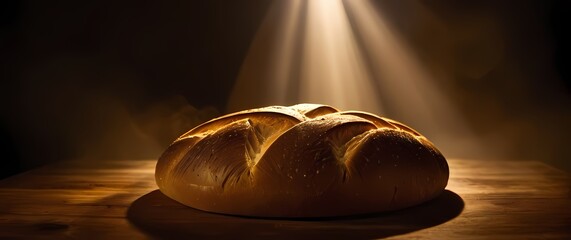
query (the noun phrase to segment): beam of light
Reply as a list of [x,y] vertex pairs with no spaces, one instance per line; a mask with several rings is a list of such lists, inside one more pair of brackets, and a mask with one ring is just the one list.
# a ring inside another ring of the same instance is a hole
[[288,105],[295,104],[298,100],[288,96],[294,89],[293,85],[297,80],[296,72],[294,64],[298,61],[295,56],[296,49],[299,45],[297,40],[298,30],[302,16],[304,0],[289,0],[287,1],[275,1],[269,10],[256,35],[252,43],[249,51],[244,61],[228,102],[228,111],[234,111],[268,105]]
[[269,11],[256,36],[243,64],[229,101],[228,112],[265,105],[288,105],[303,102],[328,104],[343,109],[357,109],[381,114],[381,105],[364,63],[353,34],[341,0],[294,0],[290,1],[276,1]]
[[370,0],[356,1],[345,1],[347,9],[353,21],[368,56],[369,62],[379,87],[382,91],[382,99],[388,101],[392,107],[391,116],[410,124],[430,137],[434,141],[443,146],[454,146],[449,148],[443,147],[447,152],[457,154],[482,151],[478,143],[473,140],[477,139],[455,108],[438,89],[436,82],[424,68],[411,50],[399,36],[387,23],[375,9]]
[[327,104],[346,110],[361,110],[387,116],[406,123],[425,134],[445,152],[460,155],[467,152],[477,152],[481,151],[475,137],[453,106],[439,90],[435,81],[416,58],[412,51],[376,10],[370,0],[291,0],[287,1],[275,1],[265,17],[245,59],[229,99],[227,112],[269,105],[289,105],[304,102]]
[[365,67],[364,59],[359,50],[343,5],[341,0],[310,0],[308,8],[307,25],[302,62],[302,71],[299,89],[299,102],[313,102],[329,104],[344,109],[351,109],[362,110],[380,114],[381,110],[380,101],[374,91],[375,87],[372,83],[370,75]]

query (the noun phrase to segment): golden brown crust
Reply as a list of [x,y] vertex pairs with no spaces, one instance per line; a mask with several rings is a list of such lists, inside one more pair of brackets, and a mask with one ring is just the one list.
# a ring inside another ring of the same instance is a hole
[[207,211],[229,214],[265,217],[321,217],[360,214],[400,209],[421,203],[437,196],[446,186],[449,173],[445,158],[429,141],[412,128],[390,119],[379,117],[369,113],[353,111],[341,112],[329,106],[312,104],[301,104],[288,107],[269,107],[239,112],[214,119],[187,132],[174,142],[159,159],[156,169],[156,181],[161,191],[168,196],[188,206]]

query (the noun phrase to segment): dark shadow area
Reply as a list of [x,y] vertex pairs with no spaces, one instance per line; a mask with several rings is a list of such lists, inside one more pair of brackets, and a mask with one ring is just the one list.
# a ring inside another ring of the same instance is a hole
[[258,238],[287,239],[349,239],[363,239],[380,238],[403,234],[435,226],[446,222],[458,216],[464,208],[464,202],[460,196],[453,192],[446,190],[438,197],[426,203],[410,208],[393,212],[349,217],[318,219],[298,219],[294,220],[249,218],[209,213],[191,208],[181,204],[167,197],[157,189],[135,200],[128,209],[127,217],[131,223],[144,232],[155,238],[183,238],[187,239],[198,238],[218,238],[247,239]]
[[4,121],[3,123],[0,118],[0,146],[2,146],[3,158],[1,162],[2,164],[0,168],[0,180],[10,176],[16,174],[21,171],[20,166],[20,158],[18,153],[17,146],[13,138],[13,134],[11,133],[9,129],[5,128]]

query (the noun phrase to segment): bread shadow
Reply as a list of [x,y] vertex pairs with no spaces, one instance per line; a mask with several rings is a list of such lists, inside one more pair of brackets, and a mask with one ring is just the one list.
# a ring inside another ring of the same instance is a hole
[[181,238],[189,239],[194,238],[225,238],[240,239],[244,238],[301,239],[348,239],[362,239],[381,238],[408,233],[438,225],[447,222],[459,215],[464,210],[464,202],[461,197],[452,191],[446,190],[438,197],[421,205],[393,212],[344,217],[328,218],[296,219],[268,219],[233,216],[210,213],[191,208],[181,204],[167,197],[158,190],[154,190],[134,201],[130,206],[127,213],[128,220],[139,229],[154,238],[176,239]]

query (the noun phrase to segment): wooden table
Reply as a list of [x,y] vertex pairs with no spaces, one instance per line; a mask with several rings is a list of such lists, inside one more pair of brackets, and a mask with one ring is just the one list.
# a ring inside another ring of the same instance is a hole
[[246,218],[207,213],[183,206],[167,198],[158,191],[154,181],[154,161],[150,160],[83,162],[78,161],[55,164],[31,171],[0,181],[0,237],[28,239],[33,238],[59,239],[64,238],[117,239],[164,238],[272,238],[296,239],[335,238],[368,239],[381,237],[446,239],[451,238],[513,239],[532,238],[571,239],[571,187],[569,175],[539,162],[527,161],[485,161],[450,159],[451,177],[446,192],[436,199],[423,205],[395,212],[355,217],[327,219],[301,219],[295,220]]

